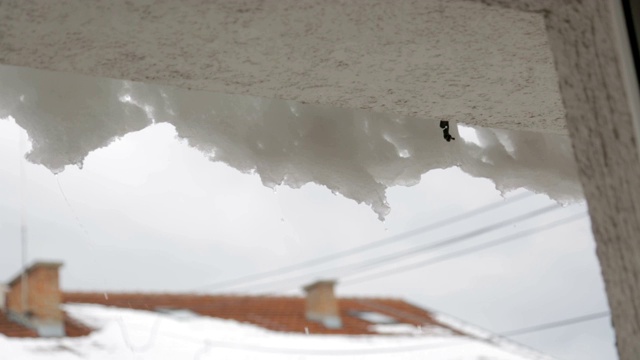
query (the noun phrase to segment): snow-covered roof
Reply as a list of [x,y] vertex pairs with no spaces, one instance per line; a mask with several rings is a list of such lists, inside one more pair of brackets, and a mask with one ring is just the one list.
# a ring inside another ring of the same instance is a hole
[[357,298],[337,298],[337,304],[342,322],[342,326],[338,328],[325,327],[322,323],[306,319],[305,298],[294,296],[209,295],[186,294],[136,293],[75,293],[63,293],[63,303],[98,304],[126,308],[159,312],[170,315],[187,312],[212,317],[243,322],[274,331],[293,333],[360,335],[390,334],[387,330],[379,332],[372,325],[380,323],[369,316],[362,316],[362,314],[376,314],[387,319],[392,319],[395,324],[402,324],[417,328],[437,328],[449,333],[463,334],[454,328],[436,320],[432,312],[421,308],[399,299],[367,297]]
[[[39,336],[37,330],[26,326],[12,318],[9,312],[0,311],[0,336],[4,336],[14,338],[36,338]],[[63,313],[63,324],[66,337],[74,337],[87,336],[92,330],[91,328],[69,316],[67,313]]]
[[0,346],[5,359],[51,359],[62,360],[82,358],[97,359],[152,359],[156,360],[189,358],[198,359],[300,359],[309,357],[315,359],[341,358],[358,359],[387,359],[391,356],[396,359],[467,360],[517,360],[552,359],[536,353],[507,348],[479,339],[452,333],[418,333],[400,336],[362,336],[358,337],[339,335],[313,336],[309,335],[274,332],[255,326],[232,321],[207,317],[174,318],[170,314],[85,304],[68,304],[63,307],[71,316],[98,329],[89,336],[77,338],[47,339],[12,339],[0,335]]

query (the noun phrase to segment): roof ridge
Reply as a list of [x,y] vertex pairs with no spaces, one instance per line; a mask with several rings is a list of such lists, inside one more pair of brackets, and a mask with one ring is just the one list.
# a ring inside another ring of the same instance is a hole
[[89,291],[75,290],[69,291],[64,289],[61,294],[68,295],[97,295],[101,296],[105,294],[109,296],[134,295],[149,296],[180,296],[203,297],[229,297],[227,298],[235,297],[258,298],[288,298],[299,299],[304,298],[303,296],[285,295],[279,295],[259,294],[255,295],[249,294],[216,294],[196,293],[186,292],[140,291],[101,291],[93,290]]
[[[87,291],[81,290],[64,290],[61,292],[65,295],[102,295],[107,294],[107,296],[135,295],[150,296],[184,296],[207,297],[247,298],[274,298],[297,299],[304,299],[305,297],[301,295],[258,294],[237,294],[231,293],[219,294],[211,294],[191,292],[151,291],[109,291],[91,290]],[[415,306],[402,298],[396,297],[374,296],[349,296],[343,297],[337,296],[337,300],[347,300],[351,301],[368,300],[389,301],[402,302],[415,307]]]

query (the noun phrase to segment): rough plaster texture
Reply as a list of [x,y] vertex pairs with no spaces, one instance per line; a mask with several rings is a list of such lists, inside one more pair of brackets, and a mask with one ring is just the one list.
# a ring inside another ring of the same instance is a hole
[[437,120],[448,120],[483,126],[565,133],[564,115],[542,16],[478,3],[440,0],[388,0],[312,1],[288,0],[252,1],[108,1],[62,0],[53,2],[43,1],[0,1],[0,63],[4,64],[163,84],[230,94],[241,94],[397,114]]
[[593,0],[582,7],[561,7],[549,20],[550,36],[562,78],[560,85],[568,114],[569,130],[573,141],[576,158],[583,180],[584,191],[588,200],[594,235],[598,245],[597,249],[613,315],[613,323],[616,329],[618,351],[622,360],[640,359],[640,165],[634,128],[611,33],[611,14],[606,2]]
[[560,89],[566,113],[567,124],[590,213],[593,230],[616,333],[618,351],[621,360],[640,360],[640,163],[631,105],[639,100],[630,97],[625,87],[620,48],[616,48],[616,28],[614,12],[617,5],[614,1],[591,0],[538,3],[533,0],[512,1],[496,0],[481,1],[528,11],[537,11],[545,15],[547,29],[560,82]]

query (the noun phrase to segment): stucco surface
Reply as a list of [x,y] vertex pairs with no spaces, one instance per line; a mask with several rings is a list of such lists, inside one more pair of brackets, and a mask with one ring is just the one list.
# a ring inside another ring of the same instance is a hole
[[567,111],[568,126],[573,141],[576,158],[583,180],[584,191],[588,201],[594,235],[597,241],[597,250],[605,281],[617,336],[617,343],[620,359],[629,360],[640,358],[640,219],[640,164],[632,119],[611,29],[611,13],[607,2],[592,0],[586,6],[578,8],[569,6],[558,8],[555,16],[549,19],[551,43],[558,62],[558,69],[562,76],[561,87]]
[[626,40],[619,31],[619,4],[614,1],[589,0],[583,1],[573,0],[539,3],[534,0],[480,0],[480,2],[543,13],[560,82],[560,88],[566,112],[567,125],[572,142],[582,184],[589,207],[593,231],[616,334],[616,344],[621,360],[640,360],[640,267],[640,161],[633,115],[634,107],[640,99],[632,98],[638,94],[625,87],[625,79],[630,75],[621,56],[628,55],[621,48]]
[[171,85],[183,88],[234,94],[242,94],[398,114],[437,120],[450,120],[476,125],[513,129],[527,129],[559,133],[565,133],[564,115],[542,15],[463,1],[386,0],[314,1],[286,0],[254,1],[143,1],[101,1],[67,0],[54,1],[5,0],[0,3],[0,63],[4,64]]

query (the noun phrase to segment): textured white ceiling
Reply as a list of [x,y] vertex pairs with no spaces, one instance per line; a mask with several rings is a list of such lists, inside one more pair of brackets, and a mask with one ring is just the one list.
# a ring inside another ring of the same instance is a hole
[[564,133],[564,114],[542,15],[486,6],[478,3],[434,0],[396,1],[377,0],[323,1],[278,0],[262,1],[97,1],[71,0],[49,1],[0,1],[0,63],[4,64],[177,86],[183,88],[290,100],[439,120],[446,119],[474,125]]

